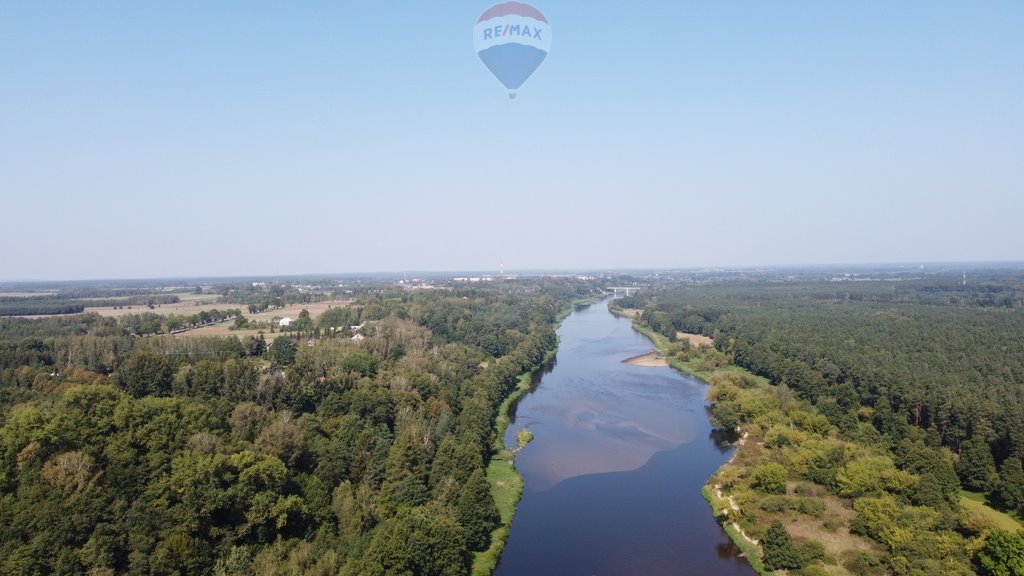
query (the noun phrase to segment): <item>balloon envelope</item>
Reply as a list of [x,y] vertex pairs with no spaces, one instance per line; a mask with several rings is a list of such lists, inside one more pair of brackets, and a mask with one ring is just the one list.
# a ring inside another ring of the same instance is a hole
[[515,93],[535,71],[547,56],[551,43],[551,28],[545,16],[532,5],[513,1],[496,4],[484,12],[479,19],[474,30],[474,42],[478,55],[489,70],[510,92],[510,96],[514,97]]

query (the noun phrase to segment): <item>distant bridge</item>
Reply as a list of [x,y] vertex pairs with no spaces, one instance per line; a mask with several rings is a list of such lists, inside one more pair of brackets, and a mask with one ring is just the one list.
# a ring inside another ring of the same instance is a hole
[[624,292],[625,296],[628,297],[633,293],[640,291],[642,287],[633,286],[629,287],[606,287],[606,291],[612,291],[616,297],[620,292]]

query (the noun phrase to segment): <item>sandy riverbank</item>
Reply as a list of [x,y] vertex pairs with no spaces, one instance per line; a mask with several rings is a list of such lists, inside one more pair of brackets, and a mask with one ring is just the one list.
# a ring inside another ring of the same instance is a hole
[[646,354],[630,358],[623,361],[625,363],[638,366],[653,367],[664,367],[669,365],[666,359],[662,355],[657,352],[651,352]]

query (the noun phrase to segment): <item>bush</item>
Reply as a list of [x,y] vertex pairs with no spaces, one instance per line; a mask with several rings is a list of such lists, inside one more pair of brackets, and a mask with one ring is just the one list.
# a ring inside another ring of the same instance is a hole
[[762,510],[771,513],[780,513],[790,511],[794,511],[800,514],[812,516],[816,518],[820,518],[824,515],[825,507],[824,501],[813,498],[796,498],[785,496],[781,496],[771,495],[761,499],[759,505]]
[[820,518],[824,515],[825,509],[825,502],[822,500],[810,498],[801,498],[797,500],[796,511],[802,514],[811,516],[816,518]]
[[802,482],[795,486],[794,493],[801,496],[821,496],[818,489],[814,485]]
[[769,462],[758,466],[755,470],[753,476],[753,483],[754,487],[768,494],[786,494],[786,482],[788,475],[788,471],[780,464]]
[[843,521],[839,518],[834,516],[830,516],[824,519],[823,524],[824,528],[829,532],[834,533],[844,525]]
[[850,552],[847,557],[843,562],[843,566],[850,572],[856,576],[870,576],[881,573],[883,566],[881,560],[864,551]]
[[806,566],[815,562],[824,561],[826,557],[824,546],[820,542],[807,540],[800,542],[794,545],[799,562],[801,566]]
[[782,496],[767,496],[760,500],[759,505],[763,511],[771,513],[780,513],[792,509],[792,503],[789,498]]

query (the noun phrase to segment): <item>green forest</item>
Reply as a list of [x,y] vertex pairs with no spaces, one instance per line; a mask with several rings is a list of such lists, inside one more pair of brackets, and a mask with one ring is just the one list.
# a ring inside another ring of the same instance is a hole
[[[703,375],[711,384],[709,395],[716,426],[737,433],[741,445],[733,461],[708,483],[713,508],[737,541],[759,540],[763,573],[784,568],[806,574],[1024,574],[1024,537],[1018,521],[1024,513],[1024,286],[1018,278],[993,277],[965,283],[959,276],[918,280],[862,282],[741,281],[662,285],[659,289],[617,301],[616,308],[637,310],[636,323],[661,341],[663,351],[680,368]],[[686,333],[712,337],[715,348],[691,346]]]
[[[521,379],[558,346],[554,326],[573,301],[591,295],[594,287],[582,281],[537,279],[426,291],[364,290],[349,308],[333,310],[327,325],[364,323],[360,342],[316,327],[269,338],[143,336],[126,321],[86,314],[34,319],[0,318],[0,574],[228,574],[467,575],[475,553],[491,547],[500,518],[485,470],[495,450],[497,409]],[[258,295],[229,298],[240,305],[261,306]]]

